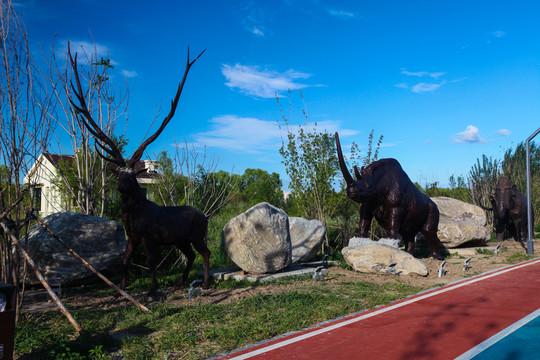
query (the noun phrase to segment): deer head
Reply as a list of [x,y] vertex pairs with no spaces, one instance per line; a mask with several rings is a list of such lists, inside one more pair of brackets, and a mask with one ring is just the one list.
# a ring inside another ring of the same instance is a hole
[[115,172],[119,179],[119,190],[122,194],[127,193],[135,195],[139,193],[142,195],[135,176],[147,169],[145,169],[135,172],[134,167],[138,160],[139,161],[148,145],[150,145],[162,132],[174,115],[189,71],[194,62],[204,53],[205,49],[191,62],[188,47],[187,62],[182,80],[179,85],[175,96],[171,103],[171,107],[170,111],[161,124],[157,131],[143,142],[133,154],[130,159],[124,159],[121,153],[115,144],[102,130],[94,120],[87,106],[84,92],[82,87],[77,68],[77,53],[72,57],[70,50],[69,41],[68,44],[68,53],[71,65],[73,70],[76,83],[76,87],[71,83],[72,91],[78,101],[78,105],[69,97],[70,104],[81,114],[81,121],[92,135],[96,138],[96,150],[100,156],[109,162],[118,166],[118,171]]

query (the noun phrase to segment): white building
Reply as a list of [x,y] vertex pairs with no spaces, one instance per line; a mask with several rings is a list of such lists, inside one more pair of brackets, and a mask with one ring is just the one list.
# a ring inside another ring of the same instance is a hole
[[[39,217],[44,217],[57,212],[73,210],[71,204],[62,201],[62,197],[60,191],[53,181],[59,177],[58,168],[60,163],[64,163],[68,165],[74,161],[74,155],[66,155],[42,153],[33,165],[24,179],[24,183],[30,185],[34,201],[34,206],[39,212]],[[156,182],[156,174],[158,170],[159,162],[151,160],[140,160],[135,165],[135,171],[147,168],[146,172],[140,173],[137,177],[138,182],[146,193],[149,187]]]

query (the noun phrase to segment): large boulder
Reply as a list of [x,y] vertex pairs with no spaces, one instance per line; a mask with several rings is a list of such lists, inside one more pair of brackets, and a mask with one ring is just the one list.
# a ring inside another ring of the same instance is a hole
[[288,217],[284,211],[267,203],[261,203],[256,205],[229,221],[222,231],[222,242],[229,257],[241,268],[247,273],[260,274],[276,272],[290,265],[292,256]]
[[289,217],[289,224],[290,236],[292,247],[292,263],[299,263],[311,260],[316,255],[322,244],[325,238],[326,233],[326,229],[323,223],[318,220],[309,220],[299,217]]
[[471,243],[482,245],[486,244],[490,237],[490,231],[487,227],[487,222],[485,213],[480,207],[451,198],[445,197],[435,197],[431,199],[438,205],[440,216],[438,231],[438,236],[444,246],[448,248],[454,248],[464,244]]
[[[122,255],[125,250],[127,243],[122,225],[114,221],[72,212],[59,212],[46,217],[42,221],[58,238],[96,269],[101,272],[113,266],[117,266],[121,263]],[[52,236],[38,224],[30,229],[28,240],[28,252],[46,279],[59,278],[62,285],[89,278],[93,273],[71,254]],[[39,281],[32,275],[28,281],[35,284]]]
[[342,253],[348,265],[356,271],[364,273],[381,273],[385,274],[389,264],[396,262],[395,268],[396,272],[402,275],[416,274],[422,276],[428,276],[428,271],[426,265],[420,260],[415,258],[410,254],[391,246],[376,243],[363,245],[346,247],[342,249]]

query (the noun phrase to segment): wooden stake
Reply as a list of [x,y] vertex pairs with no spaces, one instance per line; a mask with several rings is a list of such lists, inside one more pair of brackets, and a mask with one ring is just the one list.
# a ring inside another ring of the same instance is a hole
[[106,283],[135,305],[145,312],[150,312],[150,310],[120,288],[113,283],[98,271],[94,267],[81,257],[73,250],[70,248],[51,230],[36,216],[32,214],[34,218],[38,223],[44,229],[56,240],[75,257],[85,266]]
[[31,266],[35,274],[38,279],[42,284],[51,298],[56,304],[74,327],[79,335],[81,335],[83,331],[80,325],[67,309],[65,307],[61,301],[54,292],[45,279],[27,252],[23,248],[17,238],[13,235],[4,221],[1,221],[0,223],[5,233],[9,235],[13,243],[17,246],[18,250],[22,253],[25,258],[26,262]]

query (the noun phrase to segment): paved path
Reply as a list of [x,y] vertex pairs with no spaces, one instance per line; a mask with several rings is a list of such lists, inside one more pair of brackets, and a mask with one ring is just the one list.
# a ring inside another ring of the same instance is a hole
[[523,263],[513,265],[458,282],[408,298],[374,310],[353,315],[230,354],[222,359],[392,359],[473,359],[477,360],[492,359],[540,359],[540,307],[540,258]]

